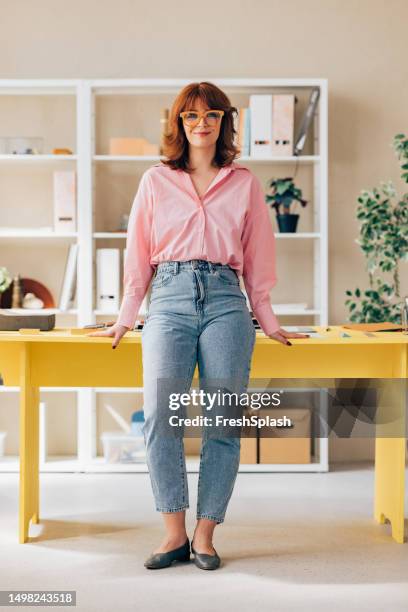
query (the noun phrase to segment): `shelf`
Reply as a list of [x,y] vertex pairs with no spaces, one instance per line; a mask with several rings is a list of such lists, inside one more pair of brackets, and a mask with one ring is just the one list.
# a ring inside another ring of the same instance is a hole
[[101,310],[95,309],[94,308],[93,313],[96,315],[115,316],[119,314],[119,310],[115,311],[111,311],[107,312]]
[[32,229],[29,230],[17,229],[15,230],[0,230],[0,239],[5,241],[24,240],[24,244],[34,244],[38,245],[38,240],[45,240],[48,245],[66,245],[64,244],[75,242],[78,236],[77,233],[59,233],[43,230],[35,231]]
[[[81,387],[39,387],[40,392],[57,392],[55,393],[64,392],[76,392],[81,390]],[[20,393],[20,388],[15,386],[0,385],[0,392],[13,392]]]
[[77,155],[67,155],[45,154],[0,154],[0,162],[23,163],[53,163],[59,161],[77,161]]
[[125,232],[97,232],[93,233],[93,238],[96,239],[126,239],[127,235],[127,234],[126,230]]
[[74,315],[78,314],[78,309],[68,309],[67,311],[63,311],[57,308],[49,308],[35,309],[17,308],[13,308],[13,311],[24,313],[30,312],[32,314],[55,314],[70,315]]
[[295,232],[291,233],[275,232],[275,238],[278,239],[312,239],[317,239],[321,237],[321,234],[318,232]]
[[[40,472],[81,472],[85,471],[91,473],[148,473],[148,468],[146,462],[136,463],[107,463],[103,457],[97,457],[83,467],[75,456],[63,456],[59,457],[55,456],[50,458],[44,463],[40,464]],[[239,469],[240,473],[253,472],[316,472],[323,471],[318,462],[314,462],[307,464],[240,464]],[[5,472],[19,472],[19,456],[5,456],[0,458],[0,473]],[[196,474],[199,470],[199,456],[186,456],[186,464],[187,472]]]
[[302,316],[313,315],[317,315],[321,313],[320,309],[293,309],[281,308],[277,305],[273,304],[273,309],[276,315],[288,315],[293,316],[297,315]]
[[[303,239],[320,238],[320,232],[299,232],[289,233],[275,232],[275,238],[280,239]],[[127,232],[96,232],[92,234],[94,239],[126,239],[127,235]]]
[[125,161],[123,162],[134,161],[147,162],[151,161],[156,162],[160,161],[161,157],[156,155],[141,155],[137,156],[133,155],[94,155],[93,158],[94,161],[106,161],[117,162]]
[[124,393],[139,393],[143,392],[143,387],[108,387],[96,387],[94,389],[96,393],[110,393],[108,394],[117,393],[119,394]]
[[[118,473],[148,473],[148,468],[146,462],[134,463],[106,463],[104,457],[97,457],[87,464],[85,468],[87,472]],[[239,472],[294,472],[315,472],[322,471],[318,462],[313,462],[309,464],[240,464],[239,468]],[[188,473],[199,473],[199,456],[191,455],[186,455],[186,468]]]
[[[243,156],[235,160],[238,163],[242,162],[247,163],[291,163],[295,162],[306,163],[320,162],[320,156],[306,155],[301,156],[278,156],[266,158],[259,158],[248,156]],[[147,162],[152,161],[157,162],[164,158],[163,156],[153,155],[142,155],[138,156],[134,155],[93,155],[93,161],[126,162],[132,161],[137,162]]]
[[[97,393],[118,394],[143,393],[143,387],[96,387],[92,389]],[[81,390],[81,387],[40,387],[40,393],[44,392],[48,393],[49,392],[59,393],[66,392],[76,392]],[[301,393],[313,391],[317,389],[313,387],[297,387],[295,388],[286,388],[286,392],[291,393]],[[7,393],[5,392],[19,393],[19,387],[0,385],[0,392]],[[264,391],[263,387],[260,388],[254,387],[249,384],[249,390],[254,391]],[[269,391],[282,388],[281,386],[276,388],[268,387]],[[290,332],[290,326],[284,326],[287,327]]]

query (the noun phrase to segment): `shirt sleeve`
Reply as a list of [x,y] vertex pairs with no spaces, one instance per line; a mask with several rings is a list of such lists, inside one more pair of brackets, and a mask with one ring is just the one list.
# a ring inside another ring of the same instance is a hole
[[275,237],[261,183],[257,176],[253,175],[250,196],[250,203],[242,235],[243,257],[243,279],[250,304],[254,315],[266,335],[273,333],[279,329],[280,325],[271,305],[269,292],[277,283],[276,270]]
[[140,307],[149,286],[154,270],[150,263],[151,248],[151,235],[153,200],[153,194],[150,176],[145,172],[142,176],[129,216],[126,244],[126,252],[124,264],[123,287],[123,298],[117,321],[121,325],[133,330]]

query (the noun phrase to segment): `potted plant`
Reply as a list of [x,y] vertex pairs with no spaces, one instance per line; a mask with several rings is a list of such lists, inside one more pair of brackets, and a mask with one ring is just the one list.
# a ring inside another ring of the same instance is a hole
[[308,202],[302,196],[302,191],[295,186],[293,178],[288,177],[284,178],[272,179],[268,182],[268,186],[270,193],[266,195],[266,201],[275,209],[276,213],[278,227],[280,232],[296,232],[299,214],[291,212],[291,206],[293,202],[299,202],[304,208]]
[[[344,304],[349,307],[350,315],[349,320],[358,323],[384,322],[401,323],[401,304],[399,270],[399,262],[408,261],[408,193],[398,196],[391,181],[383,182],[380,187],[370,190],[362,190],[358,198],[357,217],[360,222],[360,238],[356,240],[366,257],[369,280],[369,289],[362,291],[358,288],[346,291],[347,298]],[[402,180],[408,183],[408,140],[404,134],[397,134],[392,144],[399,160],[401,158]],[[384,277],[388,274],[389,278]]]
[[6,291],[9,287],[11,284],[12,280],[6,268],[4,267],[0,267],[0,308],[1,306],[1,301],[2,293]]

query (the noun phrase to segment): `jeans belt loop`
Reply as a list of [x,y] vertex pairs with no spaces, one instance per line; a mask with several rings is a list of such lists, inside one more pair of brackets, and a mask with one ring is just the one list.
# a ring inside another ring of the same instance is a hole
[[191,267],[194,269],[196,269],[198,266],[197,262],[194,258],[194,260],[191,260]]
[[214,266],[212,262],[210,262],[212,261],[208,262],[209,270],[211,274],[214,272]]
[[179,270],[179,261],[175,261],[173,265],[173,274],[176,275],[178,274]]

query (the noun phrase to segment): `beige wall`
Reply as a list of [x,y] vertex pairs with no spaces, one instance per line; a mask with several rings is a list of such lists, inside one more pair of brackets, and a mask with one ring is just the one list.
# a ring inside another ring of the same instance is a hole
[[[390,144],[394,134],[407,129],[408,82],[406,75],[408,4],[405,0],[259,0],[252,1],[210,0],[200,7],[196,19],[189,17],[191,3],[184,0],[145,2],[130,0],[103,1],[95,0],[77,0],[59,4],[57,13],[55,2],[42,0],[33,3],[11,0],[1,0],[3,51],[0,55],[0,74],[2,78],[149,77],[326,77],[329,82],[329,173],[330,323],[341,323],[345,318],[344,291],[355,284],[365,285],[366,279],[363,261],[356,243],[357,229],[354,213],[359,190],[389,178],[401,185],[396,162]],[[401,289],[408,292],[408,273]],[[284,286],[285,277],[278,280]]]
[[[408,4],[405,0],[260,0],[250,1],[212,0],[199,4],[180,0],[155,2],[83,0],[56,4],[50,0],[39,0],[34,3],[11,0],[2,0],[2,52],[0,56],[0,77],[5,78],[179,77],[325,77],[329,83],[329,288],[330,322],[334,324],[345,321],[344,289],[366,284],[364,261],[356,244],[357,224],[354,217],[357,197],[360,189],[375,186],[381,180],[393,179],[402,188],[397,165],[390,143],[397,132],[407,131],[408,83],[406,75]],[[333,458],[364,455],[367,442],[356,445],[332,445]],[[284,273],[279,277],[280,292],[284,300],[286,279]],[[408,275],[405,267],[401,290],[408,294]],[[198,8],[197,17],[191,18],[191,5]]]

